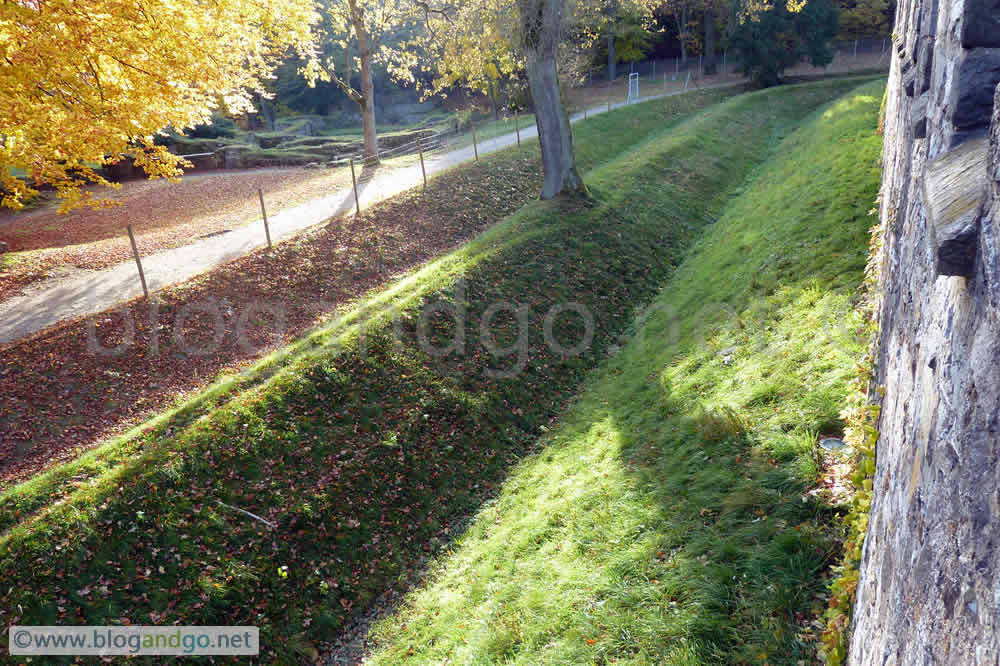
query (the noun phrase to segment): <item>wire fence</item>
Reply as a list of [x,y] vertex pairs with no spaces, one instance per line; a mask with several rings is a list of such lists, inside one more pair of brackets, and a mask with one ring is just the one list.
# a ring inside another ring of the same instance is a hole
[[[504,135],[516,134],[516,144],[520,146],[522,130],[533,139],[535,134],[528,128],[534,124],[531,116],[521,116],[516,112],[491,121],[478,120],[485,135],[477,134],[477,120],[473,117],[466,125],[457,119],[445,129],[416,130],[417,136],[399,145],[376,150],[374,154],[362,150],[339,156],[322,164],[325,169],[350,171],[352,194],[340,214],[360,213],[366,200],[371,201],[370,196],[361,196],[375,180],[387,178],[399,163],[386,165],[384,161],[411,156],[418,156],[424,188],[427,184],[428,170],[425,159],[472,147],[472,154],[465,153],[450,155],[448,164],[470,158],[478,161],[481,144]],[[696,88],[739,84],[743,79],[739,62],[730,58],[728,52],[723,51],[717,63],[718,73],[709,77],[702,74],[703,61],[698,58],[650,60],[626,65],[617,80],[577,89],[578,97],[568,100],[567,106],[575,121],[620,107]],[[833,44],[834,58],[830,64],[818,69],[806,64],[790,69],[788,74],[841,73],[887,66],[891,51],[891,41],[880,37]],[[264,191],[257,190],[267,246],[272,247]],[[140,279],[144,282],[142,260],[133,240],[132,248]],[[512,139],[491,142],[490,151],[515,144]],[[201,153],[183,156],[188,159],[207,158],[215,153]],[[422,184],[418,181],[405,183],[404,189]],[[431,165],[432,172],[440,167],[440,163]],[[382,164],[380,168],[368,168],[374,163]],[[143,291],[148,296],[148,291],[143,283]]]
[[[658,80],[666,76],[668,80],[677,80],[686,76],[688,72],[694,73],[704,71],[704,55],[692,55],[685,58],[680,57],[653,59],[637,62],[619,63],[616,68],[615,80],[628,79],[631,74],[638,73],[640,77],[652,80]],[[852,59],[857,60],[862,56],[881,55],[887,61],[891,41],[889,37],[873,36],[854,40],[834,42],[832,46],[834,53],[834,59],[830,66]],[[740,72],[743,64],[735,51],[725,49],[715,54],[716,69],[723,74]],[[607,82],[610,78],[609,68],[605,67],[588,73],[585,83]]]

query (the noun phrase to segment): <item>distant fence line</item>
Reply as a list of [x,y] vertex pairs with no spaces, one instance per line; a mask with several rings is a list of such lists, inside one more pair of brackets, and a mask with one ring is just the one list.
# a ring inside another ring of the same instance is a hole
[[[641,77],[654,79],[665,75],[672,80],[688,72],[701,71],[704,63],[703,55],[692,55],[683,60],[681,57],[652,59],[639,62],[619,63],[616,69],[616,80],[627,79],[631,73],[638,73]],[[834,64],[844,59],[855,58],[862,55],[878,54],[888,56],[891,45],[891,37],[875,36],[853,40],[833,42]],[[742,64],[735,50],[725,49],[716,53],[716,64],[719,72],[723,74],[738,72]],[[609,80],[609,69],[605,66],[599,69],[592,70],[585,79],[588,84]]]

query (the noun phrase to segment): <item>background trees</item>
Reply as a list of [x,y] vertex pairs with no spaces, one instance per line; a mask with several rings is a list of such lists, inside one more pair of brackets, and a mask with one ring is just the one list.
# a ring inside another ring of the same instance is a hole
[[69,206],[94,203],[79,184],[105,182],[97,168],[128,156],[153,176],[176,176],[184,161],[155,145],[153,136],[162,130],[182,131],[210,120],[213,110],[236,115],[256,106],[329,115],[346,105],[360,110],[366,156],[377,159],[376,96],[405,87],[441,99],[461,87],[488,98],[498,118],[502,104],[524,106],[530,87],[546,162],[561,174],[545,184],[545,196],[580,185],[571,165],[572,139],[562,106],[559,83],[575,85],[607,70],[614,80],[618,62],[701,53],[706,75],[715,71],[714,53],[725,48],[738,50],[747,72],[762,86],[778,83],[782,70],[804,58],[819,65],[830,61],[827,43],[836,32],[835,1],[842,3],[843,36],[858,37],[887,32],[893,8],[889,0],[673,0],[275,0],[267,3],[245,0],[19,0],[0,3],[0,103],[6,112],[0,120],[0,194],[3,206],[18,207],[34,192],[30,182],[56,186]]
[[[393,36],[413,31],[417,15],[417,4],[411,0],[322,0],[322,10],[326,18],[322,42],[328,52],[318,77],[334,82],[361,110],[366,161],[377,161],[377,146],[373,68],[376,60],[388,65],[394,75],[406,79],[410,78],[409,71],[416,63],[414,54],[406,49],[406,41],[392,40]],[[360,73],[360,87],[351,84],[351,74],[356,65]],[[339,50],[344,65],[338,69],[334,52]]]
[[[541,193],[542,198],[550,198],[565,192],[586,191],[576,167],[569,119],[562,100],[558,61],[573,53],[574,43],[564,39],[569,33],[571,10],[566,0],[469,0],[461,4],[441,7],[423,4],[426,28],[424,44],[431,57],[426,65],[436,69],[435,90],[458,85],[481,90],[503,77],[511,77],[523,70],[528,80],[542,155],[544,178]],[[575,31],[577,43],[595,37]]]
[[167,127],[184,128],[207,122],[217,106],[235,114],[252,109],[252,96],[263,91],[262,81],[286,54],[311,57],[311,25],[317,20],[311,0],[275,0],[253,4],[238,0],[103,0],[26,0],[0,3],[0,169],[3,206],[17,208],[36,191],[23,179],[14,176],[27,174],[33,182],[54,185],[64,199],[64,207],[95,203],[79,185],[86,182],[109,184],[94,168],[129,156],[151,176],[176,176],[183,161],[152,141],[155,133]]
[[777,0],[771,3],[753,2],[743,6],[733,33],[732,42],[741,59],[744,72],[757,84],[765,87],[779,84],[781,73],[787,68],[805,59],[817,67],[832,62],[833,54],[829,42],[837,33],[837,11],[830,0]]

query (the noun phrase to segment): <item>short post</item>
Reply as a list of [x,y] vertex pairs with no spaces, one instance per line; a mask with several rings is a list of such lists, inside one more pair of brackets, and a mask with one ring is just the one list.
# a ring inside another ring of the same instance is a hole
[[724,49],[723,60],[723,68],[722,70],[723,74],[727,74],[727,51],[728,50]]
[[515,109],[515,129],[516,133],[517,145],[519,146],[521,145],[521,141],[519,129],[519,111]]
[[612,93],[610,90],[607,102],[607,111],[610,112],[612,107],[611,98]]
[[259,198],[263,219],[267,243],[268,249],[272,249],[272,243],[269,231],[269,225],[262,193],[262,189],[258,187],[258,192]]
[[665,70],[663,73],[663,88],[665,94],[667,90],[667,74]]
[[687,90],[691,75],[690,70],[687,70],[687,75],[684,86],[684,90]]
[[355,198],[356,202],[356,214],[359,215],[360,213],[360,205],[354,164],[353,157],[350,157],[350,166],[352,178],[353,188]]
[[475,161],[479,162],[478,161],[478,152],[476,132],[475,125],[474,121],[471,121],[472,135],[473,139],[474,153]]
[[679,66],[680,58],[675,58],[675,78],[679,73]]
[[586,120],[587,118],[587,112],[588,110],[586,106],[585,105],[583,112],[583,119]]
[[135,239],[132,225],[127,225],[127,229],[138,270],[139,275],[143,290],[145,299],[148,300],[149,294],[147,284],[141,262],[139,253]]
[[422,143],[420,139],[417,140],[418,146],[419,156],[421,169],[423,178],[423,186],[424,190],[426,189],[427,181],[424,159],[422,148]]
[[858,45],[858,40],[856,39],[854,43],[854,57],[855,61],[857,59]]

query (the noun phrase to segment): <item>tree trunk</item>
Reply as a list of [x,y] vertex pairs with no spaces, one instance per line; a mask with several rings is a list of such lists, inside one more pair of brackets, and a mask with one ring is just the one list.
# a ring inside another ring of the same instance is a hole
[[362,117],[364,141],[364,156],[366,164],[378,163],[374,91],[372,64],[372,46],[364,25],[363,17],[355,0],[348,0],[352,21],[358,44],[359,59],[361,66],[361,92],[360,99],[354,99],[359,105]]
[[617,59],[615,47],[615,40],[614,29],[612,26],[612,30],[608,36],[608,63],[609,81],[613,82],[616,78],[616,69]]
[[260,97],[259,106],[259,117],[264,128],[268,131],[274,131],[275,115],[273,104],[268,100]]
[[705,35],[704,48],[703,71],[704,75],[714,75],[717,71],[715,56],[715,19],[714,8],[710,2],[706,7],[704,18],[704,27]]
[[687,7],[686,5],[681,8],[681,16],[679,26],[679,39],[681,51],[681,62],[686,63],[688,58],[687,49],[687,44],[685,38],[687,31]]
[[491,100],[494,118],[495,120],[499,121],[499,114],[494,79],[488,79],[489,91],[489,96]]
[[609,81],[614,82],[617,74],[617,57],[615,45],[615,40],[617,25],[617,20],[618,0],[611,0],[608,5],[609,30],[608,37],[608,65]]
[[535,110],[536,124],[541,150],[544,175],[541,198],[548,199],[564,192],[585,191],[585,187],[576,167],[569,119],[562,102],[557,75],[555,53],[545,56],[527,58],[527,72]]
[[[373,74],[372,70],[371,53],[363,45],[360,49],[362,95],[361,110],[363,127],[365,160],[366,164],[378,163]],[[361,40],[359,36],[359,45]]]
[[550,199],[561,193],[586,192],[586,188],[576,168],[569,117],[563,105],[557,72],[556,59],[565,0],[518,0],[522,31],[521,38],[530,89],[535,110],[536,124],[542,157],[544,176],[541,199]]

